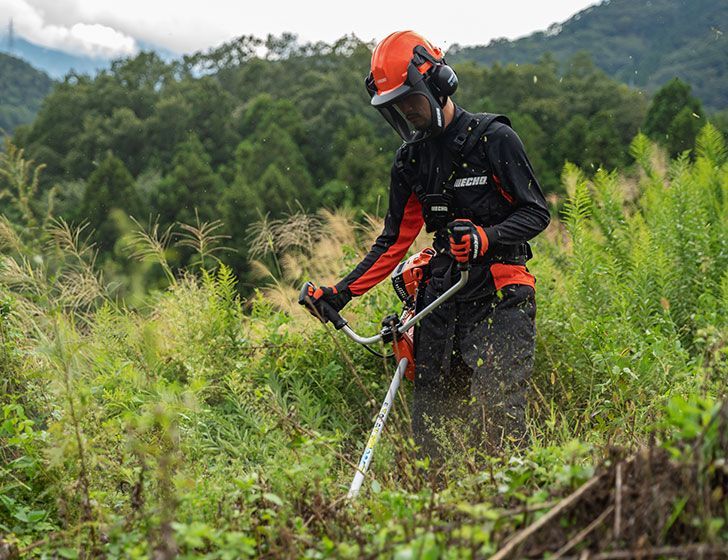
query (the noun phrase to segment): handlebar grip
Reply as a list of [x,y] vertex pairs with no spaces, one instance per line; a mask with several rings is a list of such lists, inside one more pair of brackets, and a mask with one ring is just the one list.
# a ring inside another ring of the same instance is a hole
[[471,227],[460,225],[455,225],[451,230],[451,234],[453,238],[454,238],[456,242],[460,242],[463,236],[471,232]]
[[324,322],[329,321],[333,324],[338,331],[349,323],[327,302],[321,299],[317,301],[313,301],[313,295],[316,289],[314,284],[311,281],[304,283],[299,295],[298,303],[309,308],[315,316]]
[[[463,236],[468,234],[471,230],[470,226],[460,225],[456,225],[451,228],[451,234],[456,242],[460,242]],[[460,271],[470,270],[470,262],[458,262],[457,268]]]

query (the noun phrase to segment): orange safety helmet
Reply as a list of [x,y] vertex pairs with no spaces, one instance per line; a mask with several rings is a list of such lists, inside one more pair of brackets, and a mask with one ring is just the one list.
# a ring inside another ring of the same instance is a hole
[[[365,82],[371,98],[371,102],[407,143],[413,143],[438,135],[444,128],[444,117],[442,109],[448,99],[457,89],[458,81],[455,72],[446,63],[441,50],[433,46],[427,39],[412,31],[399,31],[391,34],[381,41],[374,49],[371,62],[371,71]],[[428,126],[416,129],[395,104],[410,95],[421,95],[428,101],[430,108],[430,121]]]

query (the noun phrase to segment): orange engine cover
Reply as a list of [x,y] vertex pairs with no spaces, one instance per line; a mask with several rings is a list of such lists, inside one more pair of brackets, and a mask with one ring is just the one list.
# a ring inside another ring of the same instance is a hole
[[433,248],[427,248],[422,251],[410,257],[406,260],[400,263],[392,273],[391,278],[394,289],[400,299],[406,303],[410,303],[413,299],[420,283],[428,280],[430,275],[429,262],[436,253]]

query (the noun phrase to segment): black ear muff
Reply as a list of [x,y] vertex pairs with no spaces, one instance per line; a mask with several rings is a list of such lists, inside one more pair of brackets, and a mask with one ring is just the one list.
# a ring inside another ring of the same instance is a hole
[[417,45],[413,50],[413,54],[412,63],[418,67],[426,62],[430,62],[433,66],[428,73],[428,83],[434,95],[439,98],[444,97],[448,97],[456,92],[458,84],[458,79],[453,69],[445,62],[444,58],[438,60],[434,57],[421,45]]
[[456,92],[458,85],[458,78],[454,71],[449,65],[442,63],[434,67],[429,82],[434,94],[438,97],[449,97]]

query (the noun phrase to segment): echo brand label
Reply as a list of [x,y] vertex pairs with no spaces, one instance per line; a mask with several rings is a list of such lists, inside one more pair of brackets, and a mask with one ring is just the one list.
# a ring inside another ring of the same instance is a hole
[[469,177],[456,179],[453,185],[454,188],[473,186],[479,185],[483,185],[487,184],[487,176],[477,176],[473,177]]

